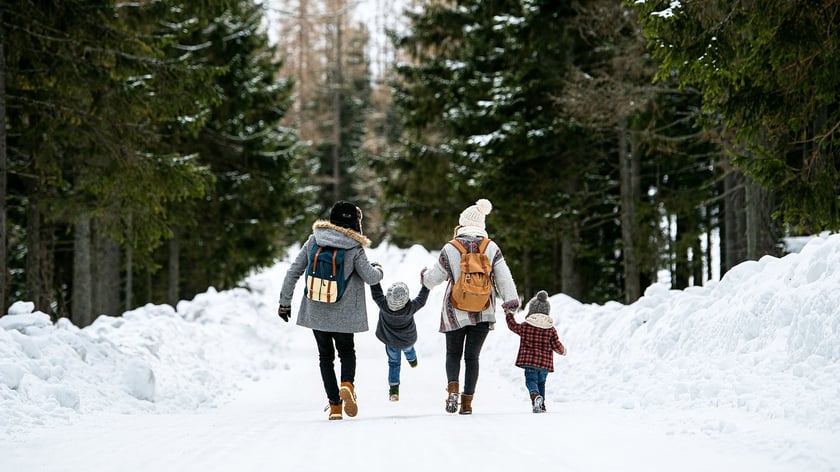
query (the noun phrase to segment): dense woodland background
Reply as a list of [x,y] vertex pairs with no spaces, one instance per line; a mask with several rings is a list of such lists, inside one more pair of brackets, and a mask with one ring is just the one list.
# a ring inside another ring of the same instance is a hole
[[[209,288],[230,289],[250,271],[271,264],[290,245],[301,241],[337,198],[354,201],[365,211],[364,230],[374,242],[437,248],[451,237],[459,212],[480,197],[494,202],[487,229],[503,249],[524,299],[540,289],[565,293],[586,302],[633,301],[664,272],[674,289],[701,284],[744,260],[782,254],[782,237],[840,229],[840,99],[840,0],[691,1],[672,8],[669,1],[569,0],[372,0],[365,4],[348,0],[57,1],[5,0],[0,5],[0,267],[3,308],[18,300],[34,300],[37,309],[85,327],[98,314],[114,315],[147,303],[175,303]],[[358,8],[374,13],[371,21],[359,21]]]

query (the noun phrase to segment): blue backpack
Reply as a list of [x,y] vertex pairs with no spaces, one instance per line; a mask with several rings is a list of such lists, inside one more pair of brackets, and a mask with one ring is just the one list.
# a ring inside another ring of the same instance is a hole
[[347,282],[344,278],[344,261],[345,249],[328,247],[324,247],[314,244],[309,255],[309,260],[306,270],[306,288],[305,297],[311,300],[326,303],[334,303],[340,300],[344,292]]

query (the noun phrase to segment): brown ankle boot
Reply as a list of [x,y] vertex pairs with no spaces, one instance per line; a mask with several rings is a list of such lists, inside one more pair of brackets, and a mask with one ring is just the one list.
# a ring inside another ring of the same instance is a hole
[[458,403],[459,381],[450,381],[447,386],[447,395],[446,404],[445,408],[447,413],[455,413],[458,408]]
[[461,393],[461,406],[459,414],[464,415],[468,415],[472,414],[471,402],[474,396]]
[[329,420],[343,420],[342,413],[342,403],[334,404],[330,403],[329,406],[330,413],[329,416]]
[[356,400],[356,396],[354,392],[354,385],[350,382],[341,382],[340,386],[339,393],[344,405],[344,412],[350,417],[356,417],[358,410],[358,406]]

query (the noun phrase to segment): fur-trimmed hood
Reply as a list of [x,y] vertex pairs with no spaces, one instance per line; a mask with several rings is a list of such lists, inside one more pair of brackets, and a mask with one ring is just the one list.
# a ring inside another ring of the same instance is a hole
[[318,244],[324,246],[336,247],[348,249],[358,244],[365,248],[370,246],[371,242],[366,236],[353,230],[336,225],[326,220],[318,220],[313,224],[312,229]]
[[527,315],[524,322],[535,327],[545,329],[551,328],[554,325],[553,320],[550,315],[545,314],[541,313],[532,313]]

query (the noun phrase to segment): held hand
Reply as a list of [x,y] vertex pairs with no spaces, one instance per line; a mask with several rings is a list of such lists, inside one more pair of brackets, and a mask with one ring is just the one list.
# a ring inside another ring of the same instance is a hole
[[280,305],[278,309],[278,316],[286,322],[288,322],[291,316],[291,308],[290,306],[286,306]]
[[384,271],[382,268],[381,264],[380,264],[377,262],[372,262],[371,265],[372,267],[377,268],[384,272]]
[[428,268],[424,268],[421,270],[420,277],[421,285],[425,284],[424,283],[424,278]]

